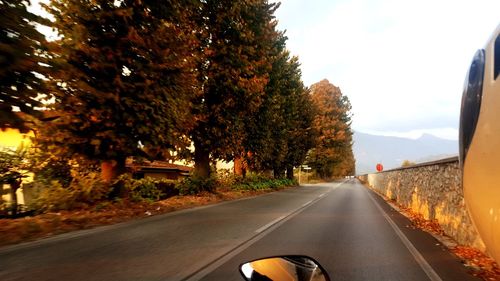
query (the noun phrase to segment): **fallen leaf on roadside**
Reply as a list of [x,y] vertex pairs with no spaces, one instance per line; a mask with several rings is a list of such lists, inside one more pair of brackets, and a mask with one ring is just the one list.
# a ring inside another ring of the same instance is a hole
[[[471,274],[484,280],[493,281],[500,281],[500,269],[497,263],[491,258],[484,253],[474,248],[458,245],[460,246],[449,247],[450,251],[460,258],[463,262],[470,270]],[[372,190],[378,194],[388,202],[392,204],[405,216],[412,222],[411,226],[406,225],[406,227],[411,227],[415,229],[417,228],[433,234],[446,237],[447,239],[451,239],[442,229],[437,221],[426,220],[421,214],[416,213],[410,208],[398,204],[395,200],[389,199],[383,195],[372,189]]]

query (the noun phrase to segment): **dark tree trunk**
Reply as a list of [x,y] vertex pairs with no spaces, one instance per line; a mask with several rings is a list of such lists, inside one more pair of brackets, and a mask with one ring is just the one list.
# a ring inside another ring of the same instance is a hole
[[195,141],[194,144],[195,148],[194,159],[195,163],[194,170],[194,175],[201,178],[205,179],[209,178],[210,174],[210,154],[209,150],[205,148],[197,141]]
[[283,178],[284,174],[284,173],[283,169],[279,168],[274,168],[274,178],[277,179]]
[[286,174],[288,179],[293,179],[294,177],[294,171],[293,166],[289,166],[291,167],[287,167]]
[[234,171],[235,175],[238,175],[243,177],[244,179],[246,176],[247,170],[247,166],[245,161],[243,157],[239,156],[235,158],[233,162],[234,162]]
[[105,183],[110,183],[118,177],[126,172],[126,157],[118,157],[118,158],[111,160],[105,160],[101,161],[101,177]]

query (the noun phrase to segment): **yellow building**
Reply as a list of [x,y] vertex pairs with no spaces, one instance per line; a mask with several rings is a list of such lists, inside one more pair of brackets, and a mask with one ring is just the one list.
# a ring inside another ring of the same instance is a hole
[[[19,147],[22,146],[26,148],[31,146],[31,138],[34,137],[34,133],[31,131],[28,133],[22,133],[16,129],[7,128],[0,131],[0,150],[15,150]],[[9,192],[10,186],[5,183],[2,187],[3,190],[2,195],[2,200],[8,202],[11,200]],[[25,204],[25,200],[22,188],[21,188],[16,191],[17,194],[18,204]],[[24,179],[22,183],[26,183],[32,181],[32,176]]]
[[0,149],[17,149],[21,144],[25,147],[29,147],[31,144],[31,137],[34,137],[33,131],[29,131],[31,132],[25,134],[16,129],[6,128],[8,129],[0,130]]

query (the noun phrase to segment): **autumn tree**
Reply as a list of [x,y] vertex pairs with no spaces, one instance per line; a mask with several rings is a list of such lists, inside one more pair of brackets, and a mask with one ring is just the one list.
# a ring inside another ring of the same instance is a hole
[[290,57],[289,52],[284,49],[284,40],[277,42],[279,52],[274,56],[269,81],[265,89],[265,94],[262,105],[249,123],[249,132],[252,137],[247,140],[247,150],[251,152],[247,160],[252,168],[259,170],[273,170],[275,178],[283,177],[286,170],[288,178],[293,178],[293,167],[302,164],[308,150],[312,147],[313,137],[311,125],[314,115],[309,93],[302,84],[300,66],[297,57]]
[[269,73],[269,80],[264,89],[265,94],[263,95],[261,104],[245,124],[245,129],[249,137],[244,140],[243,150],[235,159],[235,165],[239,162],[243,162],[244,171],[234,171],[240,173],[244,176],[247,168],[257,171],[263,171],[274,170],[277,165],[281,165],[286,152],[286,140],[282,139],[285,129],[285,118],[281,109],[287,94],[282,90],[287,90],[284,84],[287,78],[285,72],[288,65],[289,54],[285,51],[287,38],[281,31],[276,38],[269,56],[269,60],[272,66]]
[[305,90],[304,89],[293,96],[288,107],[289,132],[287,135],[287,144],[288,148],[284,163],[284,167],[286,171],[287,178],[294,179],[293,168],[302,165],[306,159],[307,154],[314,146],[317,133],[313,126],[313,122],[316,114],[315,109],[309,90]]
[[6,127],[17,128],[26,132],[29,128],[21,116],[15,112],[19,111],[34,116],[41,116],[37,108],[42,106],[41,101],[46,94],[46,90],[43,76],[49,67],[46,52],[47,43],[44,35],[36,29],[36,25],[49,25],[47,20],[28,11],[29,0],[1,0],[0,5],[0,117],[0,128]]
[[308,159],[308,163],[316,172],[322,178],[326,178],[344,176],[354,173],[354,158],[352,154],[352,131],[350,127],[351,121],[350,111],[351,107],[350,103],[347,97],[343,95],[339,88],[330,83],[325,79],[311,86],[312,99],[317,111],[313,125],[318,135],[314,148],[309,152]]
[[202,43],[198,70],[201,93],[194,101],[194,115],[197,122],[195,127],[191,134],[194,144],[195,175],[202,178],[207,178],[210,174],[210,161],[220,159],[229,161],[244,150],[244,140],[248,138],[248,134],[245,129],[245,125],[261,105],[265,87],[268,81],[268,73],[271,67],[269,57],[273,47],[274,39],[277,35],[276,29],[276,22],[273,14],[278,5],[274,3],[270,4],[265,0],[236,1],[228,0],[208,0],[202,2],[200,21],[200,28],[198,34]]
[[50,78],[55,89],[55,102],[53,108],[62,115],[53,122],[54,130],[52,137],[53,148],[64,147],[70,153],[76,153],[101,162],[103,178],[109,181],[124,171],[126,157],[135,155],[146,156],[145,151],[149,148],[154,151],[164,150],[175,151],[185,148],[189,143],[186,132],[191,127],[190,104],[196,88],[193,53],[198,46],[193,31],[192,13],[196,10],[197,1],[180,1],[127,0],[117,1],[53,0],[47,8],[55,19],[54,25],[61,38],[53,50],[55,57],[61,64],[59,71],[52,73]]

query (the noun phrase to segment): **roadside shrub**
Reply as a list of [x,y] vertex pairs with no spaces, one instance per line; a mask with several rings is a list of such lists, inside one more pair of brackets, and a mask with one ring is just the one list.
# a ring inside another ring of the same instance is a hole
[[236,184],[242,181],[243,177],[239,175],[234,174],[234,172],[230,169],[219,169],[221,170],[217,170],[217,181],[220,186],[225,187],[231,187]]
[[210,177],[206,179],[192,175],[184,179],[178,186],[181,195],[194,195],[199,193],[203,191],[215,192],[218,183],[217,181],[217,177],[214,172]]
[[50,182],[47,186],[40,186],[40,192],[37,199],[32,203],[30,207],[38,212],[51,211],[66,210],[74,208],[75,204],[75,196],[70,188],[64,188],[62,184],[59,181],[55,180]]
[[238,190],[255,190],[276,189],[281,188],[286,186],[290,186],[297,185],[296,180],[292,179],[272,179],[258,175],[250,178],[246,178],[242,182],[235,185],[234,188]]
[[101,180],[99,173],[93,171],[84,173],[79,173],[72,171],[72,179],[69,186],[65,187],[59,180],[53,180],[49,182],[45,180],[39,182],[35,182],[38,192],[37,198],[30,206],[38,212],[51,211],[66,210],[93,204],[107,197],[107,196],[110,191],[110,187]]
[[143,178],[145,179],[140,179],[133,182],[132,185],[127,188],[130,192],[130,199],[133,201],[138,201],[147,200],[156,201],[160,199],[161,193],[157,188],[154,181],[148,178]]
[[161,190],[158,189],[157,184],[158,180],[148,177],[141,179],[136,179],[132,178],[129,174],[122,174],[116,181],[114,185],[118,185],[125,191],[121,194],[133,201],[143,201],[141,200],[155,201],[160,200],[162,194]]
[[129,174],[124,174],[118,178],[112,186],[112,190],[109,195],[109,199],[129,198],[136,201],[144,199],[151,200],[160,200],[169,198],[180,194],[178,187],[178,181],[167,179],[155,179],[148,177],[141,179],[133,179]]
[[262,174],[256,173],[248,173],[246,176],[246,177],[240,179],[239,183],[252,183],[263,182],[268,181],[274,179],[270,177]]
[[110,186],[102,181],[100,174],[96,172],[88,172],[86,173],[73,173],[72,176],[73,178],[70,184],[70,188],[74,193],[76,199],[80,202],[88,203],[92,204],[97,202],[107,197],[107,196],[110,191]]
[[161,179],[156,182],[157,189],[161,192],[160,200],[161,199],[166,199],[180,194],[180,192],[177,186],[178,185],[178,181],[171,180],[167,179]]

